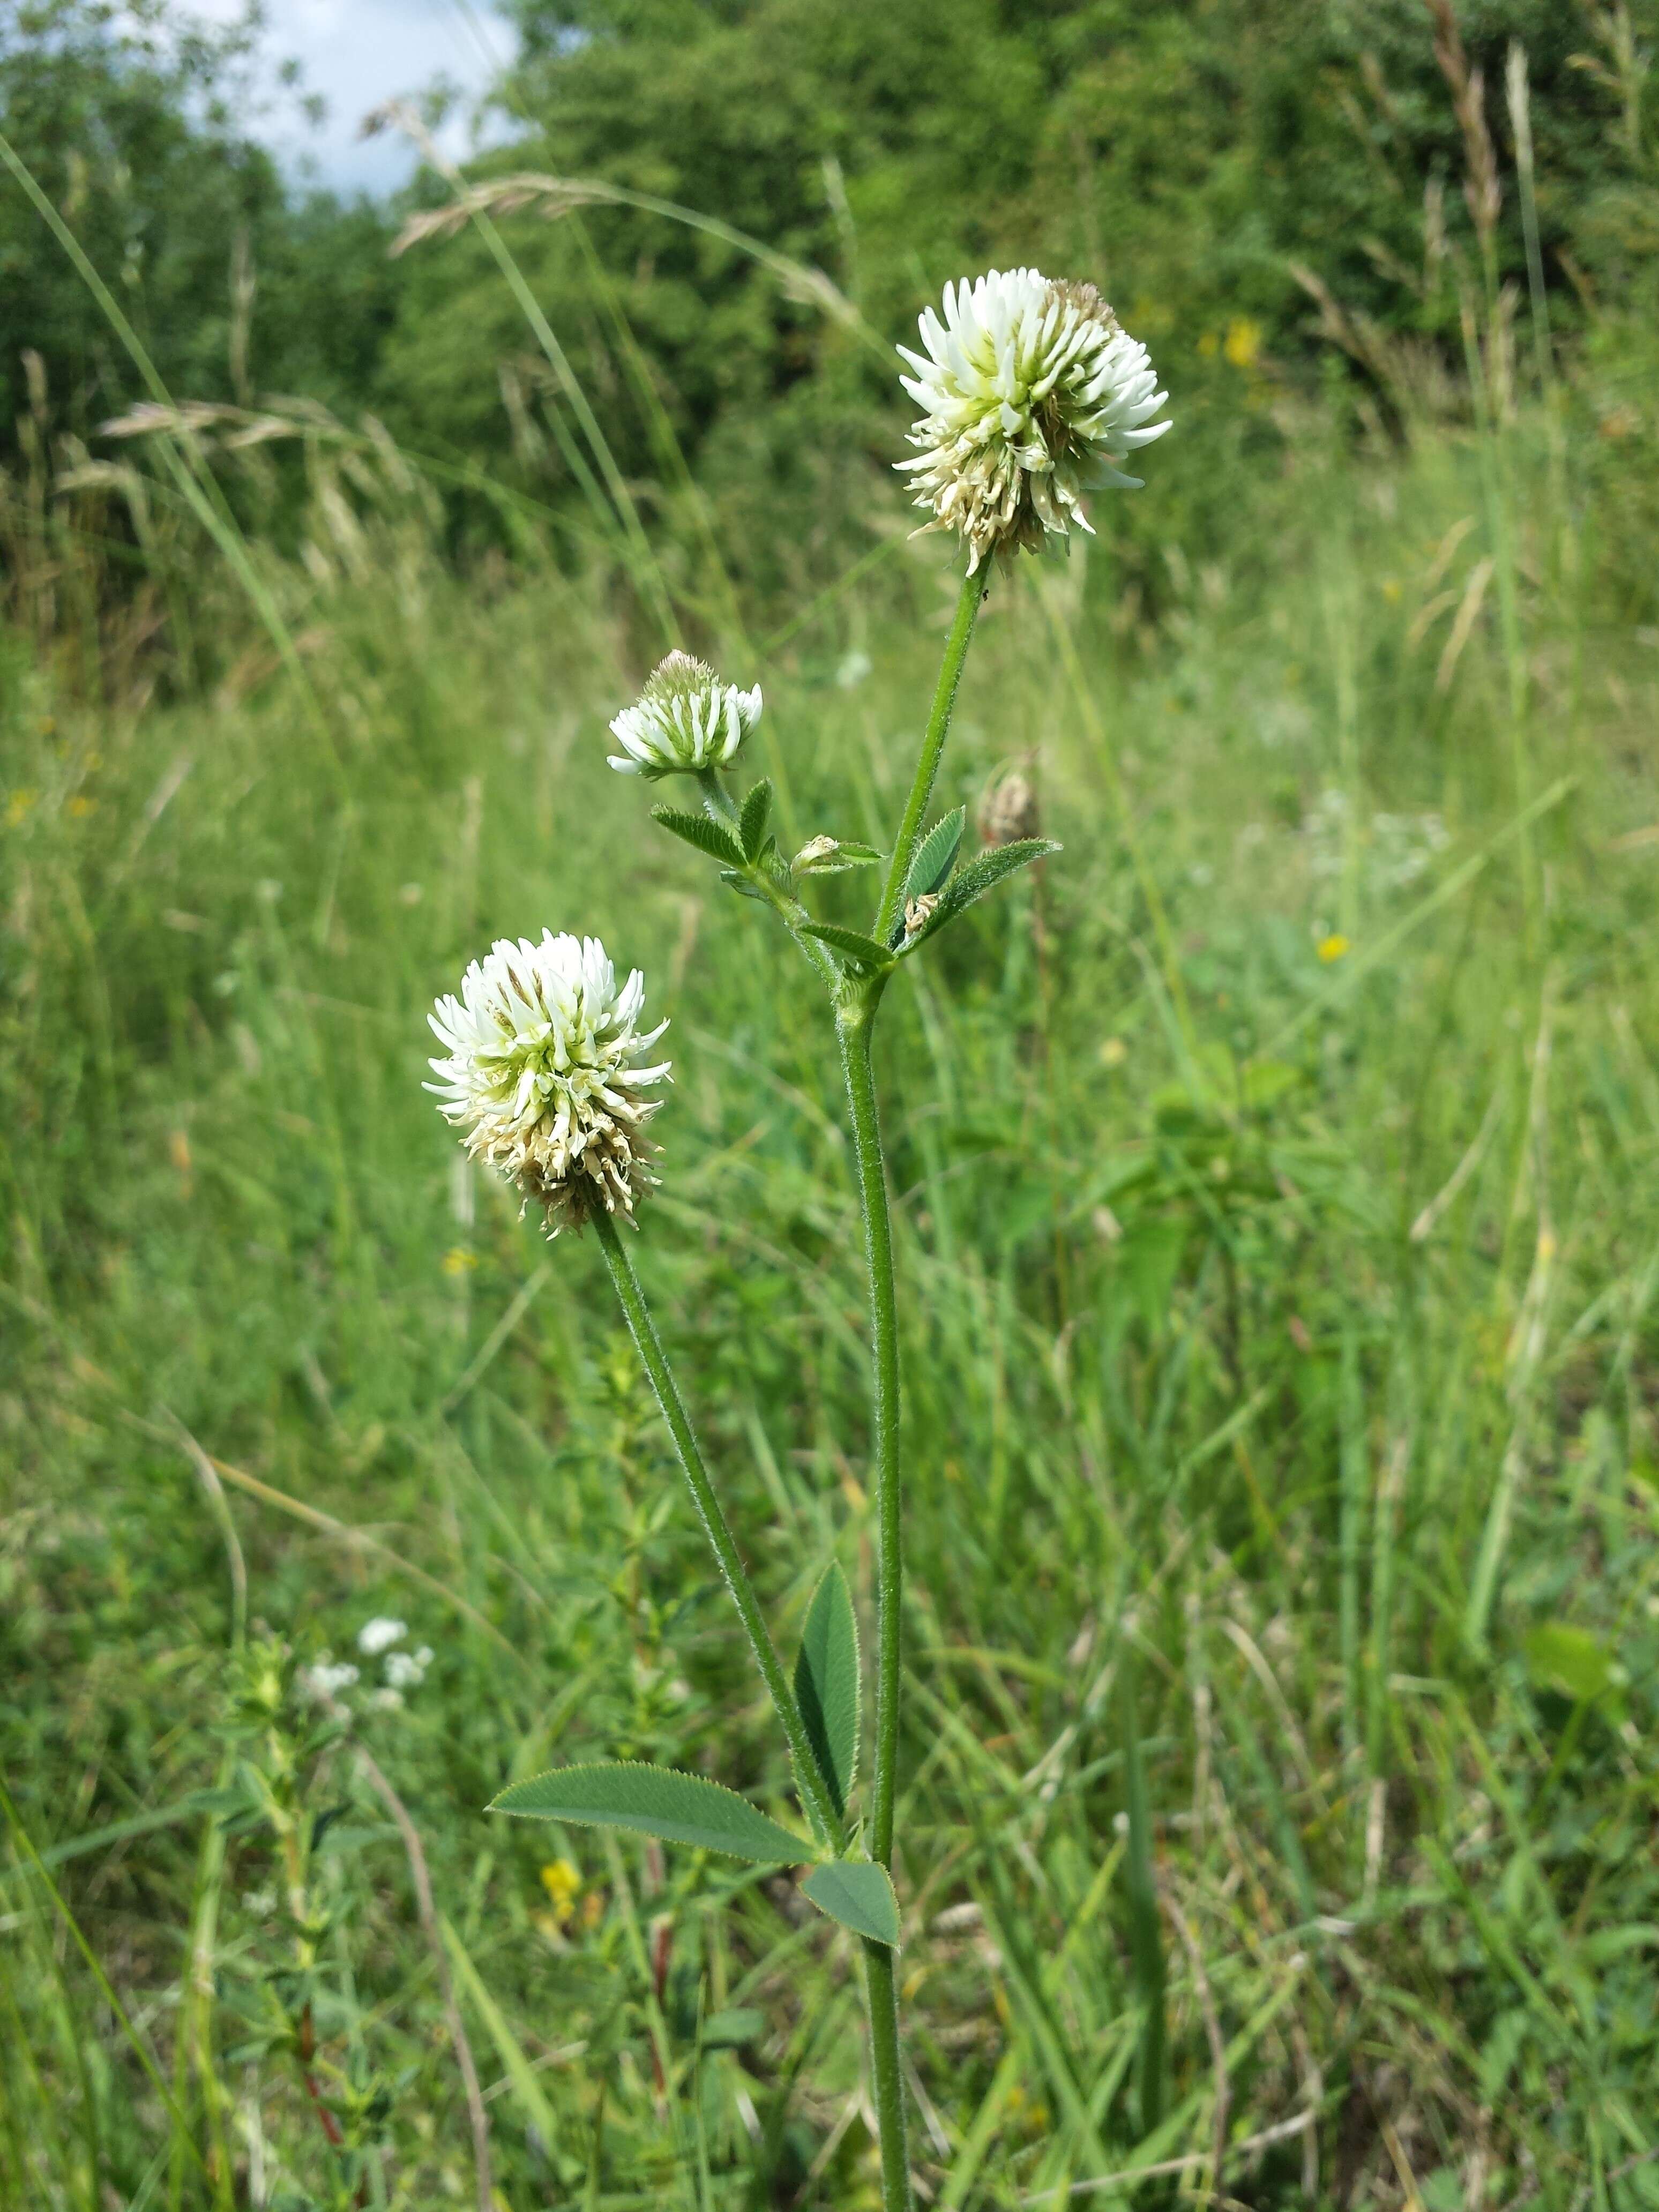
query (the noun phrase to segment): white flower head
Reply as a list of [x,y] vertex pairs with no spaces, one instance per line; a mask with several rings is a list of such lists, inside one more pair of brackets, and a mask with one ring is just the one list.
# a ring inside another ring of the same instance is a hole
[[598,1209],[632,1216],[635,1197],[652,1184],[644,1127],[660,1103],[648,1093],[670,1075],[669,1063],[641,1064],[668,1024],[640,1032],[645,981],[635,969],[621,987],[600,941],[544,932],[541,942],[501,940],[465,972],[459,998],[443,996],[428,1019],[446,1055],[429,1063],[439,1081],[428,1084],[446,1118],[463,1131],[466,1152],[502,1172],[544,1211],[550,1231],[585,1222]]
[[997,547],[1035,549],[1050,534],[1066,538],[1072,526],[1092,534],[1079,502],[1083,492],[1107,486],[1136,488],[1141,482],[1117,467],[1132,451],[1161,436],[1170,424],[1149,420],[1166,401],[1143,345],[1129,337],[1092,285],[1054,281],[1028,268],[988,274],[945,289],[943,322],[931,307],[919,320],[925,356],[898,349],[916,374],[900,380],[924,411],[909,434],[918,456],[896,465],[912,475],[916,505],[933,512],[927,528],[953,529],[969,544],[970,574]]
[[369,1620],[358,1632],[357,1642],[360,1651],[371,1657],[380,1656],[407,1636],[407,1624],[393,1617],[376,1616]]
[[647,681],[640,701],[615,717],[609,726],[626,757],[610,757],[610,765],[619,772],[655,779],[674,773],[694,773],[730,764],[761,716],[763,697],[758,685],[748,691],[722,683],[714,670],[686,653],[674,650],[663,659]]

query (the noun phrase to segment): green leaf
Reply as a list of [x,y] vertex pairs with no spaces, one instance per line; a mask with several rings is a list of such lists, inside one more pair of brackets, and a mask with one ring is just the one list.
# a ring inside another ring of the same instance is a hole
[[830,924],[810,922],[804,925],[805,933],[824,943],[855,963],[878,972],[890,966],[894,957],[890,951],[859,932]]
[[908,874],[904,895],[905,905],[917,897],[938,892],[945,883],[957,860],[965,826],[965,808],[959,807],[934,824],[917,848]]
[[894,1948],[899,1944],[900,1922],[896,1897],[885,1869],[875,1861],[836,1861],[816,1866],[800,1884],[804,1895],[829,1917],[861,1936]]
[[664,805],[653,809],[653,818],[673,835],[714,858],[740,867],[746,857],[730,830],[705,816],[690,813]]
[[753,786],[744,800],[739,818],[739,834],[744,854],[751,863],[758,858],[766,831],[772,797],[772,787],[769,780],[763,778]]
[[757,2008],[732,2008],[718,2011],[704,2020],[701,2033],[701,2042],[705,2050],[740,2048],[758,2040],[767,2029],[767,2015]]
[[1268,1060],[1253,1062],[1243,1071],[1242,1091],[1244,1105],[1257,1109],[1265,1108],[1307,1080],[1304,1069],[1284,1062]]
[[791,866],[800,874],[830,875],[880,862],[883,856],[874,847],[823,835],[811,840],[795,856]]
[[938,904],[917,933],[903,946],[906,953],[944,927],[1005,878],[1033,862],[1061,849],[1056,842],[1041,838],[1022,840],[981,852],[958,871],[939,897]]
[[1614,1662],[1597,1639],[1586,1632],[1564,1622],[1540,1624],[1526,1638],[1524,1649],[1528,1674],[1535,1686],[1561,1691],[1577,1702],[1589,1702],[1615,1686],[1620,1679]]
[[762,1814],[734,1792],[702,1778],[634,1762],[566,1766],[507,1787],[488,1809],[576,1824],[627,1829],[758,1863],[794,1864],[813,1858],[813,1848]]
[[727,887],[739,895],[765,903],[765,894],[738,871],[732,868],[721,868],[720,879]]
[[808,1608],[794,1672],[794,1692],[819,1769],[838,1815],[843,1815],[856,1773],[860,1732],[860,1667],[856,1622],[846,1577],[838,1562],[832,1562],[819,1583]]

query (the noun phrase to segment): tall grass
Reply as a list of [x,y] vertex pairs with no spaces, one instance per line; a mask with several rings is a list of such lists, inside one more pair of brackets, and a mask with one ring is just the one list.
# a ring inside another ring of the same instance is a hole
[[[1629,627],[1631,466],[1651,467],[1650,424],[1626,428],[1605,489],[1598,422],[1628,392],[1589,385],[1566,429],[1525,416],[1503,430],[1535,792],[1541,935],[1528,939],[1517,865],[1510,637],[1469,580],[1489,554],[1479,439],[1424,430],[1403,457],[1340,460],[1260,497],[1284,521],[1270,577],[1252,556],[1180,583],[1162,643],[1116,641],[1090,599],[1034,567],[1018,586],[1047,605],[1000,623],[994,601],[944,794],[972,802],[999,763],[1037,763],[1045,827],[1065,841],[1044,882],[951,947],[942,978],[922,978],[900,1014],[932,1074],[886,1099],[915,1407],[908,2002],[917,2026],[920,2178],[958,2208],[1172,2189],[1259,2203],[1644,2203],[1652,2111],[1652,652]],[[462,1182],[419,1088],[422,1008],[482,935],[580,918],[667,980],[680,1080],[664,1126],[673,1174],[647,1221],[653,1269],[775,1612],[805,1605],[793,1566],[836,1551],[869,1603],[866,1443],[849,1166],[835,1131],[835,1072],[776,954],[742,940],[669,854],[637,848],[603,763],[602,716],[633,689],[631,630],[605,576],[542,560],[489,594],[454,580],[411,494],[398,501],[315,447],[304,557],[251,555],[328,706],[327,744],[185,519],[171,557],[216,660],[210,696],[147,698],[143,655],[7,647],[7,1786],[18,1808],[5,1874],[3,2194],[8,2203],[445,2202],[476,2180],[465,2108],[428,1940],[397,1828],[345,1743],[307,1767],[334,2008],[315,2025],[360,2122],[361,2164],[248,2023],[286,1970],[268,1850],[257,1824],[224,1833],[215,1787],[262,1768],[228,1717],[226,1534],[186,1437],[218,1472],[250,1620],[305,1657],[340,1655],[372,1613],[396,1612],[438,1656],[400,1711],[364,1710],[361,1733],[423,1842],[502,2203],[876,2202],[850,1959],[786,1887],[592,1840],[563,1844],[574,1900],[543,1884],[532,1844],[477,1815],[520,1753],[697,1763],[720,1730],[722,1771],[765,1800],[784,1778],[757,1707],[729,1741],[741,1668],[592,1255],[550,1270],[494,1187]],[[949,580],[923,548],[892,568],[879,602],[854,589],[754,672],[764,682],[803,816],[867,835],[915,738],[890,702],[924,690]],[[1571,529],[1581,582],[1547,589],[1549,545]],[[1568,438],[1571,512],[1552,506],[1552,439]]]

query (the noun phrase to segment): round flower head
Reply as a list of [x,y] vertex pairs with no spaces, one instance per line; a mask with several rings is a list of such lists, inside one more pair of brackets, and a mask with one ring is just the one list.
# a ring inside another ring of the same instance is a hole
[[611,757],[609,764],[620,772],[654,779],[677,772],[696,772],[726,765],[734,758],[762,714],[762,696],[758,686],[746,692],[733,685],[724,685],[708,665],[681,651],[668,653],[648,678],[638,703],[618,714],[608,726],[624,750],[624,757]]
[[931,308],[919,320],[926,356],[898,349],[917,374],[900,380],[924,411],[909,434],[919,455],[896,465],[913,475],[917,506],[933,511],[929,527],[954,529],[969,544],[970,574],[996,547],[1036,548],[1049,532],[1065,538],[1071,526],[1091,532],[1078,501],[1086,489],[1140,483],[1115,465],[1170,427],[1148,422],[1165,401],[1143,344],[1129,337],[1093,286],[1050,281],[1033,269],[1022,269],[945,287],[943,323]]
[[660,1102],[647,1094],[669,1075],[669,1063],[639,1064],[668,1024],[639,1033],[644,977],[635,969],[621,988],[600,941],[544,932],[541,942],[498,940],[485,960],[468,966],[459,995],[440,998],[429,1023],[446,1054],[429,1062],[439,1081],[428,1084],[446,1118],[465,1133],[465,1151],[505,1174],[543,1210],[550,1232],[584,1222],[596,1209],[632,1216],[635,1197],[654,1182],[646,1164],[651,1151],[641,1132]]

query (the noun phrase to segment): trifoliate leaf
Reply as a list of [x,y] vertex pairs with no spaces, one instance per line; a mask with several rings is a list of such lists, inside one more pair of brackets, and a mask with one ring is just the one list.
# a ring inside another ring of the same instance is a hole
[[753,786],[744,800],[739,817],[739,835],[744,854],[751,863],[758,858],[765,836],[772,798],[772,787],[769,780],[763,778]]
[[793,1676],[797,1703],[823,1778],[839,1815],[843,1815],[856,1772],[859,1746],[860,1670],[856,1620],[845,1576],[838,1562],[833,1562],[819,1582],[808,1610]]
[[746,857],[731,830],[705,817],[665,806],[653,809],[653,818],[675,836],[712,857],[734,866],[741,866]]
[[1033,862],[1061,849],[1056,842],[1041,838],[1023,840],[981,852],[955,873],[902,947],[907,953],[948,923],[1005,878]]
[[900,1936],[900,1919],[896,1897],[885,1869],[875,1861],[842,1860],[817,1865],[801,1883],[802,1893],[821,1911],[855,1933],[890,1948],[896,1948]]
[[934,824],[916,848],[907,878],[904,895],[905,902],[935,893],[945,884],[956,862],[964,830],[965,809],[959,807]]
[[893,952],[859,932],[830,924],[811,922],[803,925],[805,933],[836,950],[855,964],[878,973],[891,966]]
[[699,1777],[642,1764],[614,1763],[571,1766],[550,1771],[504,1790],[488,1808],[521,1816],[630,1830],[757,1863],[794,1865],[816,1857],[815,1850],[725,1787]]

